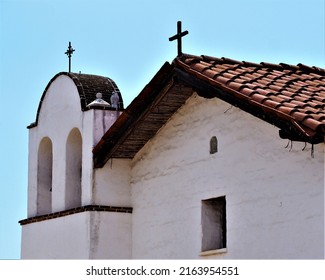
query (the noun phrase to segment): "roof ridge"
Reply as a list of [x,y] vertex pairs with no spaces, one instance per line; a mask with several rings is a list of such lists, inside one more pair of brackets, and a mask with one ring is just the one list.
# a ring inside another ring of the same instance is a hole
[[319,74],[325,75],[325,69],[318,67],[314,66],[310,66],[300,63],[298,65],[297,63],[297,68],[298,66],[301,70],[309,72],[313,72]]
[[242,61],[231,59],[232,58],[222,57],[220,58],[207,55],[202,55],[198,56],[189,54],[182,54],[182,56],[176,58],[175,60],[179,59],[179,60],[183,61],[191,59],[191,63],[195,63],[199,61],[203,61],[208,62],[214,61],[218,64],[234,64],[243,65],[249,67],[258,67],[279,70],[301,71],[311,73],[315,73],[321,75],[325,75],[325,69],[320,67],[314,66],[310,66],[300,63],[296,65],[289,64],[281,62],[277,64],[278,63],[265,62],[255,63],[257,62]]

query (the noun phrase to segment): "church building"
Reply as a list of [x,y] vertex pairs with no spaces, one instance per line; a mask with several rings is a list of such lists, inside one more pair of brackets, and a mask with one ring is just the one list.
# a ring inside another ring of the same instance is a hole
[[223,58],[190,55],[181,53],[171,63],[166,62],[131,103],[124,109],[123,96],[112,79],[96,75],[65,72],[58,73],[50,80],[41,97],[35,120],[29,127],[28,217],[20,222],[22,229],[21,258],[26,259],[266,259],[324,259],[324,149],[325,123],[325,70],[300,64],[296,66],[286,64],[254,63]]

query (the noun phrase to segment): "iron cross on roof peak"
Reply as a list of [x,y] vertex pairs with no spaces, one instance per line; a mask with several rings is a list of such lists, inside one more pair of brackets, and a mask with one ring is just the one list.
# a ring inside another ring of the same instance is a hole
[[71,57],[73,53],[73,52],[76,50],[72,48],[71,43],[70,41],[69,44],[67,51],[64,53],[68,56],[69,60],[69,72],[71,72]]
[[182,37],[186,36],[189,32],[187,30],[182,32],[182,23],[183,22],[179,21],[177,23],[177,34],[169,38],[169,41],[173,41],[177,39],[178,51],[178,56],[181,56],[182,52]]

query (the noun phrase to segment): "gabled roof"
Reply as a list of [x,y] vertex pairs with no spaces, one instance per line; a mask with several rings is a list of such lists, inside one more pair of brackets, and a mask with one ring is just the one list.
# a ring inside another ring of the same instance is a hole
[[301,64],[295,66],[282,63],[278,64],[241,62],[225,58],[218,58],[206,56],[194,56],[184,54],[174,60],[172,64],[166,62],[149,83],[126,109],[119,118],[105,134],[93,151],[95,168],[103,166],[109,158],[132,158],[156,133],[167,121],[185,102],[192,95],[193,91],[206,98],[219,98],[265,121],[275,125],[280,129],[280,137],[296,141],[302,141],[316,144],[324,141],[325,131],[325,70],[317,67],[311,67]]
[[84,111],[90,109],[86,106],[96,99],[96,95],[98,92],[102,93],[103,99],[109,102],[113,91],[117,92],[120,98],[119,108],[123,110],[123,100],[120,92],[117,86],[113,80],[107,77],[100,76],[96,75],[85,74],[66,72],[60,72],[53,77],[47,85],[42,95],[38,108],[35,122],[27,127],[30,128],[37,126],[38,122],[39,113],[41,108],[42,102],[44,100],[46,93],[48,89],[54,81],[60,76],[67,76],[71,78],[75,84],[78,90],[80,101],[81,110]]

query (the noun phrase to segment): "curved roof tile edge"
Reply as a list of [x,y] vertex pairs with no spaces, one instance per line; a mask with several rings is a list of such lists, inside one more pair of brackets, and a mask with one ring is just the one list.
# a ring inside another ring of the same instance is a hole
[[[311,67],[301,64],[296,66],[283,63],[275,64],[262,62],[258,64],[256,63],[248,63],[222,57],[223,58],[217,58],[203,55],[201,56],[195,56],[187,54],[183,54],[183,55],[174,59],[173,64],[177,67],[179,67],[185,71],[225,90],[235,96],[241,96],[247,101],[256,103],[256,107],[265,107],[264,101],[268,99],[268,95],[264,96],[263,100],[254,100],[258,97],[246,96],[243,92],[244,83],[239,89],[229,84],[234,79],[228,77],[224,79],[225,81],[216,78],[225,72],[225,73],[236,70],[239,68],[244,67],[260,68],[261,70],[281,72],[276,79],[298,74],[301,75],[309,75],[308,80],[316,79],[317,80],[322,80],[321,84],[317,84],[317,88],[321,85],[325,89],[325,69],[313,66]],[[324,135],[325,129],[325,122],[318,122],[318,126],[312,130],[309,126],[311,125],[316,126],[308,122],[299,122],[289,114],[284,119],[291,122],[299,130],[306,135],[309,141],[313,141],[315,138],[314,136],[319,133]],[[221,71],[220,73],[212,77],[208,70],[221,64],[227,64],[226,70]],[[275,108],[266,106],[268,110],[274,111],[275,115],[279,115],[281,112]],[[205,66],[195,67],[198,63]],[[285,82],[285,87],[289,86],[289,82]],[[323,104],[320,106],[324,109],[325,105]],[[293,82],[292,77],[291,77],[290,84]],[[321,89],[320,92],[324,92],[324,89]],[[319,138],[316,142],[322,141]],[[232,68],[228,68],[230,64]],[[237,79],[237,75],[233,77]],[[244,75],[241,72],[240,75]],[[307,106],[309,104],[303,104]]]

